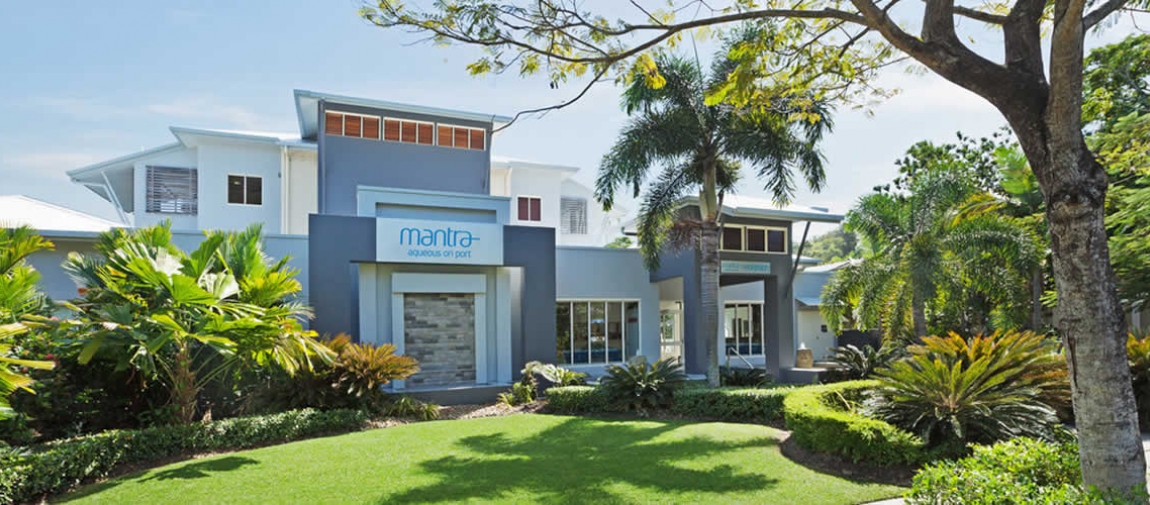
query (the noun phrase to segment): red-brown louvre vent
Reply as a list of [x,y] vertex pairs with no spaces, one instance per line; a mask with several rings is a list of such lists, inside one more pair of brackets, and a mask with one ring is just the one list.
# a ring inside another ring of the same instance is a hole
[[362,136],[362,117],[354,115],[345,115],[344,130],[344,135],[350,137],[358,137]]
[[470,148],[476,150],[485,150],[484,141],[485,131],[477,129],[470,129]]
[[364,117],[363,122],[363,137],[370,139],[380,139],[380,119],[376,117]]
[[407,121],[402,122],[401,137],[401,141],[405,143],[416,143],[417,137],[417,130],[416,123]]
[[454,143],[455,147],[463,148],[467,148],[469,145],[469,133],[467,129],[458,127],[454,129]]
[[327,112],[325,116],[325,133],[328,135],[343,135],[343,115],[339,113]]
[[386,119],[384,125],[384,139],[390,141],[400,141],[400,122],[396,120]]
[[454,145],[453,140],[453,127],[440,125],[437,129],[438,137],[438,146],[452,147]]
[[434,141],[434,128],[432,124],[428,123],[418,123],[418,143],[428,145],[432,145]]

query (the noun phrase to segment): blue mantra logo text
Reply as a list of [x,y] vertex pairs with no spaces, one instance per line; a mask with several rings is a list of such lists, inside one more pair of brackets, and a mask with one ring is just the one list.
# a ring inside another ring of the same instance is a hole
[[409,227],[400,230],[400,244],[425,247],[453,247],[470,248],[474,242],[480,240],[469,231],[449,228],[432,229],[426,228],[422,229]]

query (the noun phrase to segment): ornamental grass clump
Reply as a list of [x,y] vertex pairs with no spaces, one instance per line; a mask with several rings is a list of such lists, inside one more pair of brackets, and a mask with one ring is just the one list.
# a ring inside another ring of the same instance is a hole
[[1068,401],[1069,391],[1066,363],[1055,342],[1035,333],[1009,331],[966,339],[956,334],[923,338],[923,344],[909,347],[910,356],[878,371],[879,383],[863,406],[867,413],[921,436],[932,447],[940,447],[953,454],[964,454],[968,443],[989,443],[1021,436],[1049,439],[1057,422],[1056,408]]

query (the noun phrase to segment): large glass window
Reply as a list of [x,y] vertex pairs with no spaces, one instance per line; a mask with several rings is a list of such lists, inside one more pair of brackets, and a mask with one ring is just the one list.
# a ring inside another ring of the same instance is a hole
[[557,362],[563,364],[599,364],[623,362],[639,353],[639,303],[634,301],[559,301],[556,308]]
[[763,303],[727,303],[724,309],[724,336],[725,352],[729,354],[737,354],[743,356],[759,356],[764,354],[763,350],[765,346],[763,328]]

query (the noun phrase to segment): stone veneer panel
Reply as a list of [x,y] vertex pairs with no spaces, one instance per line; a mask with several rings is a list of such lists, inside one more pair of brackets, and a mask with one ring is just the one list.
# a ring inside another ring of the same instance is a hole
[[419,361],[421,371],[406,380],[407,387],[419,387],[470,384],[474,384],[476,379],[475,356],[475,294],[435,294],[405,293],[404,298],[404,322],[405,354]]

